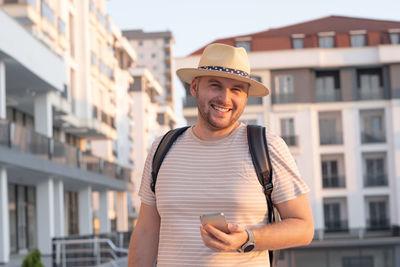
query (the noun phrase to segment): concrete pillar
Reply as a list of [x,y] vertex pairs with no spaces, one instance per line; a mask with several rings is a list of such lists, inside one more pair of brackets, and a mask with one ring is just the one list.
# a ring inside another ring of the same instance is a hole
[[109,191],[105,190],[99,192],[100,200],[99,211],[100,229],[100,233],[107,233],[111,232],[111,225],[109,216]]
[[89,185],[87,187],[80,190],[78,194],[78,198],[79,220],[79,231],[81,235],[88,235],[93,234],[93,225],[92,204],[92,189]]
[[52,178],[49,178],[39,182],[36,187],[36,201],[37,227],[38,247],[42,254],[46,255],[50,255],[52,252],[52,239],[54,236],[55,221],[54,218],[54,184]]
[[121,232],[125,232],[128,231],[128,209],[127,196],[127,192],[117,192],[117,204],[116,208],[117,226],[117,231]]
[[0,221],[1,219],[0,228],[0,264],[9,262],[10,250],[10,243],[9,222],[8,199],[8,185],[7,172],[6,168],[2,167],[0,169]]
[[66,235],[64,223],[64,186],[63,181],[59,180],[55,180],[57,181],[54,181],[54,207],[55,235],[57,237],[61,237]]
[[0,119],[6,119],[6,84],[5,67],[5,63],[2,61],[0,61]]
[[365,228],[366,226],[365,203],[363,195],[363,179],[362,160],[360,146],[360,135],[359,112],[358,108],[350,108],[343,110],[343,132],[345,147],[345,166],[346,188],[348,197],[347,201],[348,205],[349,225],[349,229]]
[[44,135],[48,137],[52,137],[53,133],[52,109],[52,106],[50,100],[50,93],[44,93],[36,96],[35,95],[34,104],[35,129],[37,133],[39,133]]

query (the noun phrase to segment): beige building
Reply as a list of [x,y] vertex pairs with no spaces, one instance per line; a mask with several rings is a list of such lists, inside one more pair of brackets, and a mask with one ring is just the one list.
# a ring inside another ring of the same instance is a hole
[[105,12],[105,1],[51,0],[46,1],[32,0],[0,0],[0,30],[10,33],[0,44],[0,112],[2,132],[0,150],[0,263],[7,263],[11,256],[38,247],[45,256],[52,252],[51,238],[80,234],[106,233],[112,230],[127,231],[129,227],[128,217],[135,215],[130,194],[133,190],[133,146],[130,142],[132,133],[130,125],[134,99],[128,92],[134,80],[128,69],[136,62],[136,54],[129,43]]
[[[214,41],[245,48],[248,52],[253,76],[258,76],[271,90],[270,96],[259,98],[250,98],[242,120],[267,126],[270,131],[283,137],[290,149],[306,182],[311,188],[310,196],[316,230],[314,240],[308,248],[296,248],[281,252],[280,266],[322,266],[380,266],[389,267],[400,266],[400,204],[400,123],[400,22],[332,16],[319,19],[247,35],[232,37]],[[177,67],[191,67],[197,65],[202,49],[187,57],[176,60]],[[187,94],[184,114],[190,124],[194,123],[195,116],[194,99]]]
[[141,30],[124,30],[123,34],[128,40],[137,53],[137,67],[146,67],[154,76],[164,90],[163,91],[159,98],[161,104],[158,113],[158,121],[167,130],[174,128],[177,123],[177,118],[175,104],[176,95],[174,87],[174,59],[173,49],[174,41],[172,33],[168,31],[162,32],[144,32]]

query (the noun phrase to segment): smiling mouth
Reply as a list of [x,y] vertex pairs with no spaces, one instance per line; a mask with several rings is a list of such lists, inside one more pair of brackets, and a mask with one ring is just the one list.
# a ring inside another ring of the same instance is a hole
[[230,108],[226,108],[219,106],[217,106],[213,104],[212,103],[211,107],[216,110],[220,112],[227,112],[233,109]]

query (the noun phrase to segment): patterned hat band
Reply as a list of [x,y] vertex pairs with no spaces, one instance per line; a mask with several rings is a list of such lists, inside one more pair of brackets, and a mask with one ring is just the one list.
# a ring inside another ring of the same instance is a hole
[[250,75],[246,72],[240,70],[229,68],[227,68],[219,66],[201,66],[197,68],[200,69],[212,70],[221,71],[238,75],[248,78],[249,78]]

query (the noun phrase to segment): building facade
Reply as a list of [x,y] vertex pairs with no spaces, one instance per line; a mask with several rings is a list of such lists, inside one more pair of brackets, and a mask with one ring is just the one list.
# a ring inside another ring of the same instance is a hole
[[[129,71],[136,61],[136,53],[109,17],[105,15],[105,1],[35,0],[0,0],[0,27],[3,32],[10,32],[0,42],[0,116],[1,120],[0,173],[0,263],[7,263],[14,254],[23,254],[34,248],[39,248],[44,256],[52,253],[52,238],[74,235],[90,235],[96,233],[107,233],[112,230],[125,231],[129,229],[128,217],[134,213],[130,196],[133,191],[133,149],[129,142],[132,130],[126,126],[134,104],[129,90],[134,79]],[[126,102],[116,102],[122,99]]]
[[[244,47],[248,52],[253,76],[258,76],[271,90],[271,95],[262,98],[254,107],[250,102],[243,115],[243,120],[265,125],[270,131],[283,137],[292,152],[304,179],[311,189],[309,195],[313,211],[316,233],[310,247],[285,250],[280,255],[280,266],[379,266],[392,267],[400,265],[399,251],[400,197],[400,79],[400,22],[331,16],[315,20],[247,35],[217,40],[215,42]],[[185,58],[177,59],[177,67],[196,66],[203,48]],[[194,121],[192,99],[189,95],[186,100],[185,116],[189,123]]]

